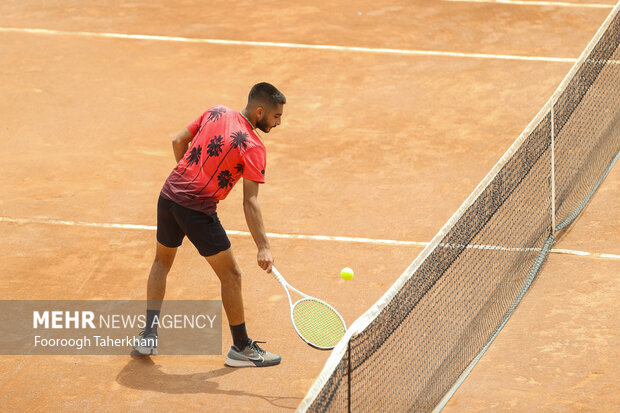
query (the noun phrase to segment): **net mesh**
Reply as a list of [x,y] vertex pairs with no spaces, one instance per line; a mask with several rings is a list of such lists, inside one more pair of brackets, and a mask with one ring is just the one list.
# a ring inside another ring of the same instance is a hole
[[325,412],[430,411],[441,406],[463,376],[495,337],[533,282],[553,243],[555,231],[563,229],[577,217],[618,158],[620,149],[620,41],[619,4],[612,12],[584,53],[546,106],[449,222],[381,300],[354,324],[343,341],[337,346],[320,376],[300,406],[299,411]]

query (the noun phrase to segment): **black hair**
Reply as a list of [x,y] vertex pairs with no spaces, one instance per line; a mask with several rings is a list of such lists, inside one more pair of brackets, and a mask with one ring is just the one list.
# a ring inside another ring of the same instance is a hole
[[275,106],[278,104],[286,104],[286,98],[283,93],[279,91],[276,87],[270,84],[265,82],[261,82],[253,86],[249,94],[248,98],[248,102],[255,102],[259,104],[267,104],[271,106]]

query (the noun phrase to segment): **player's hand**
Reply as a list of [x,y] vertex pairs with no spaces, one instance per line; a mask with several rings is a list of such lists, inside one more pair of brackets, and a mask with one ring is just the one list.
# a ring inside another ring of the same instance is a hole
[[274,260],[273,256],[269,248],[265,248],[263,249],[259,249],[257,255],[257,260],[258,264],[261,268],[269,273],[271,273]]

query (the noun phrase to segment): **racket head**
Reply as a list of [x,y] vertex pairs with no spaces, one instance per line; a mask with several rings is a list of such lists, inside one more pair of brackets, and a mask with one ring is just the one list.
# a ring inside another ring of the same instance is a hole
[[346,332],[346,325],[342,317],[333,307],[321,300],[311,297],[301,299],[295,303],[291,309],[291,317],[295,330],[302,339],[312,347],[323,350],[329,350],[334,348]]

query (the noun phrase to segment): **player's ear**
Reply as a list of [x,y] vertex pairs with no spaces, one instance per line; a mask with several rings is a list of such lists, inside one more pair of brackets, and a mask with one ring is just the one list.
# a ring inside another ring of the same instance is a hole
[[265,111],[263,107],[262,106],[258,106],[255,111],[255,112],[257,119],[257,120],[261,120],[265,114]]

